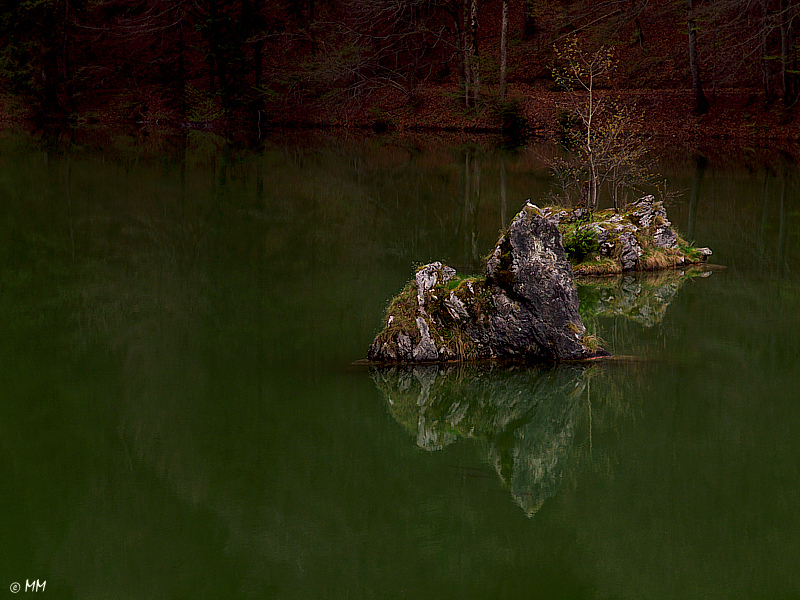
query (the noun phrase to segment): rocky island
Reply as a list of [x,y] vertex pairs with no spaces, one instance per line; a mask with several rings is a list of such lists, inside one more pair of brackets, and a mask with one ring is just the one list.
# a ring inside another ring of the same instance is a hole
[[383,326],[369,349],[368,360],[386,363],[413,363],[499,359],[518,359],[553,362],[585,360],[609,355],[596,338],[588,334],[579,314],[574,274],[611,274],[635,270],[654,270],[704,262],[711,253],[709,249],[689,247],[672,229],[662,204],[648,195],[623,212],[609,211],[589,213],[582,209],[540,208],[528,202],[501,235],[487,259],[484,276],[460,277],[453,268],[437,261],[420,267],[414,277],[389,304]]

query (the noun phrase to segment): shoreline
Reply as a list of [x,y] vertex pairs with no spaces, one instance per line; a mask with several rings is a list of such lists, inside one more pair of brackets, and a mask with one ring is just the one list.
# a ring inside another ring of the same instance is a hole
[[[503,124],[498,94],[489,87],[480,108],[468,111],[459,105],[452,86],[432,86],[420,89],[418,101],[412,102],[394,90],[351,111],[349,106],[311,105],[273,105],[255,115],[233,115],[228,118],[205,122],[188,122],[167,111],[151,115],[140,115],[135,119],[126,118],[111,104],[102,110],[64,120],[36,120],[23,109],[9,111],[10,102],[0,109],[0,129],[19,128],[23,130],[101,128],[109,131],[124,130],[207,131],[223,135],[257,137],[283,131],[342,131],[367,134],[476,135],[503,136],[507,131]],[[630,128],[634,135],[645,138],[655,151],[670,147],[739,143],[786,148],[800,152],[800,118],[777,102],[765,104],[749,89],[716,90],[709,113],[699,117],[691,113],[691,90],[600,90],[599,94],[641,114],[640,124],[632,123]],[[512,105],[524,124],[516,136],[519,145],[541,142],[558,143],[562,133],[559,128],[558,117],[568,107],[566,94],[528,86],[511,85],[505,105]]]

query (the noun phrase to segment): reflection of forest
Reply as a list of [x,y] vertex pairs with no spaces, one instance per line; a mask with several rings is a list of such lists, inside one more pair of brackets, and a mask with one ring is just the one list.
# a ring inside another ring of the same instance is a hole
[[516,501],[529,516],[533,516],[545,501],[557,492],[571,451],[581,396],[586,386],[584,367],[562,366],[557,368],[486,366],[418,366],[377,368],[373,370],[373,379],[384,395],[394,417],[416,435],[417,445],[427,450],[439,450],[463,436],[487,441],[489,459]]

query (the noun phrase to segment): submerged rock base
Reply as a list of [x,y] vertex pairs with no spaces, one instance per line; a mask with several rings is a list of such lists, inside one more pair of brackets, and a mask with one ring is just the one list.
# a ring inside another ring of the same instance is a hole
[[383,328],[369,349],[368,358],[372,361],[405,363],[491,359],[524,359],[542,361],[580,360],[608,355],[586,331],[578,312],[578,300],[570,263],[561,242],[561,236],[555,224],[543,217],[535,207],[528,205],[513,220],[508,231],[501,236],[487,261],[485,277],[459,278],[454,269],[437,262],[420,267],[414,279],[390,302]]

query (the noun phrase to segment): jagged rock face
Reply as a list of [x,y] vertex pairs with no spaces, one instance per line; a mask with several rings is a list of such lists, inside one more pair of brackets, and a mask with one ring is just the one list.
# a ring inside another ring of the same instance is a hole
[[[368,359],[383,362],[412,363],[434,362],[454,359],[456,355],[442,337],[442,331],[445,327],[444,319],[468,321],[467,305],[450,291],[448,297],[444,297],[443,288],[456,274],[456,270],[437,261],[419,268],[415,275],[413,297],[408,290],[396,296],[397,313],[388,315],[384,329],[375,339],[368,352]],[[442,307],[446,308],[447,315],[442,314]]]
[[671,228],[671,223],[667,218],[667,214],[662,202],[656,202],[651,194],[640,199],[635,205],[631,215],[638,223],[640,227],[646,230],[651,230],[656,246],[660,248],[674,248],[678,246],[678,241],[675,233]]
[[415,276],[417,287],[418,303],[421,308],[424,308],[425,300],[425,294],[433,289],[438,282],[445,283],[451,279],[456,274],[456,270],[451,267],[443,265],[437,261],[424,266],[418,270]]
[[502,236],[487,263],[487,281],[492,287],[495,311],[491,318],[491,348],[497,356],[533,356],[548,360],[567,360],[585,358],[590,354],[580,341],[585,329],[578,313],[578,300],[570,264],[564,251],[558,229],[546,219],[526,208],[518,214],[511,224],[508,233]]
[[516,358],[550,361],[577,360],[607,354],[601,350],[591,350],[582,342],[585,331],[578,312],[578,300],[571,269],[562,245],[559,230],[530,207],[520,212],[497,244],[487,263],[485,279],[475,278],[458,280],[452,268],[437,262],[421,267],[416,273],[413,289],[408,287],[396,297],[390,306],[384,328],[378,335],[369,350],[368,359],[383,362],[433,362],[498,358]]
[[420,315],[415,321],[420,333],[420,342],[415,348],[412,355],[415,362],[436,361],[439,357],[436,346],[430,336],[430,330],[427,321]]
[[[643,252],[634,232],[630,231],[623,231],[618,237],[618,244],[620,247],[619,254],[623,271],[629,271],[635,269],[637,261]],[[611,249],[608,254],[614,251]]]

